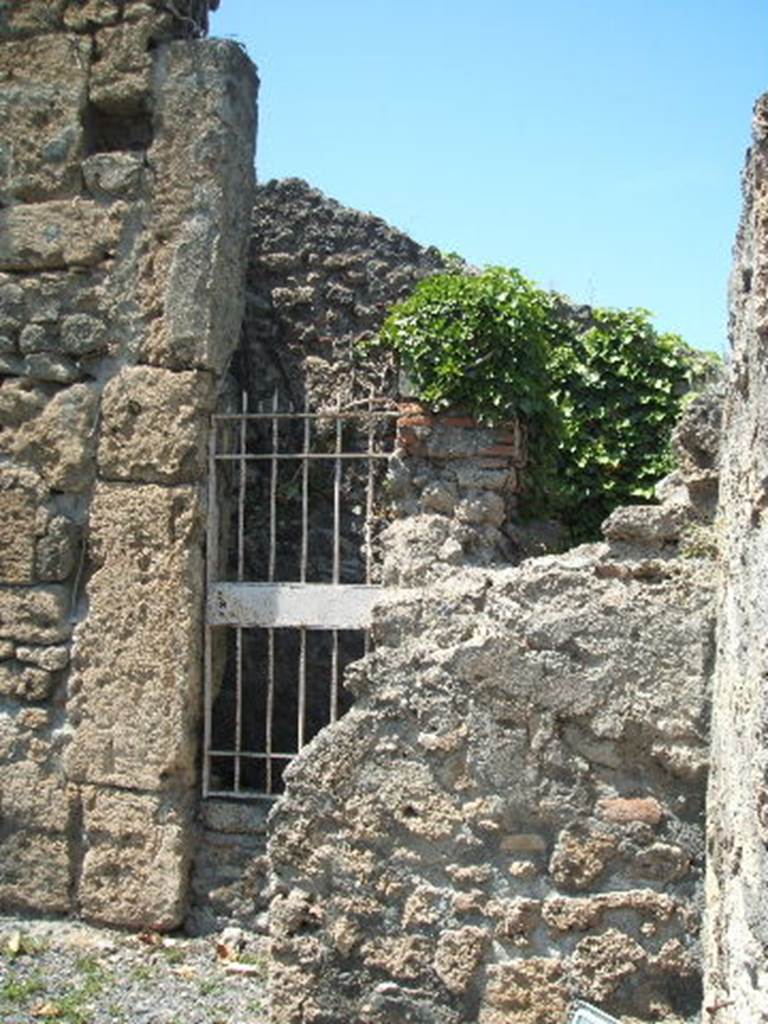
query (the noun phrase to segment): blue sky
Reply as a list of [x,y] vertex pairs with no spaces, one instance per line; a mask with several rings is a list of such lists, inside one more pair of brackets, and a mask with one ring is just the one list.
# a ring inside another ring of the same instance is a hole
[[578,301],[617,307],[642,306],[655,312],[659,329],[676,331],[697,346],[721,351],[725,338],[727,273],[740,206],[739,183],[754,99],[768,88],[768,5],[761,0],[541,0],[297,0],[263,3],[252,0],[222,0],[211,33],[240,40],[259,68],[262,82],[257,170],[259,179],[300,176],[345,204],[376,213],[425,244],[459,252],[473,263],[513,265],[543,286],[558,289]]

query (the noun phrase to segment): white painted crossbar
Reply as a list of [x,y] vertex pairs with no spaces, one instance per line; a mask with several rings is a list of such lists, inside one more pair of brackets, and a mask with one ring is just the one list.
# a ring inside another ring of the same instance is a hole
[[207,610],[208,625],[229,625],[241,627],[302,627],[310,629],[361,629],[371,626],[373,605],[385,595],[382,586],[365,584],[263,583],[227,583],[214,583],[210,589]]

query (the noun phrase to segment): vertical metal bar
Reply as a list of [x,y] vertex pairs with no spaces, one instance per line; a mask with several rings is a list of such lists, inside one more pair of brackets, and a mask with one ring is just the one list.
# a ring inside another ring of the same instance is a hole
[[242,581],[244,577],[244,549],[245,527],[245,506],[247,479],[246,475],[247,465],[245,457],[247,444],[247,421],[245,417],[248,412],[248,397],[247,392],[243,390],[241,401],[242,418],[240,422],[239,443],[239,449],[241,457],[239,461],[238,515],[237,526],[238,533],[237,542],[237,581]]
[[340,583],[340,534],[341,530],[340,515],[341,481],[342,469],[342,461],[340,457],[342,448],[342,432],[343,426],[339,408],[337,408],[335,453],[334,476],[333,521],[333,583]]
[[[374,460],[373,456],[375,440],[375,426],[372,414],[368,423],[367,448],[369,456],[368,463],[368,471],[366,491],[365,534],[366,561],[365,570],[365,583],[370,584],[372,580],[373,558],[373,521],[374,499]],[[373,389],[369,394],[368,409],[370,415],[373,411]]]
[[[303,583],[307,581],[308,549],[309,488],[309,459],[305,457],[302,461],[302,526],[300,572],[300,581]],[[304,425],[303,453],[306,457],[310,450],[310,432],[311,428],[309,418],[305,418]]]
[[[275,631],[271,627],[268,631],[267,699],[265,732],[266,773],[265,780],[265,789],[267,794],[273,794],[273,740],[275,705]],[[278,460],[273,457],[271,461],[270,496],[270,540],[268,574],[269,583],[274,581],[276,569],[276,511],[278,472]],[[279,421],[275,417],[272,421],[271,453],[274,457],[279,451]],[[273,413],[277,413],[279,406],[279,394],[276,387],[272,400]]]
[[269,628],[267,638],[268,645],[267,658],[267,700],[265,730],[265,763],[266,767],[265,784],[265,793],[270,795],[273,791],[272,760],[273,738],[274,701],[275,661],[275,632],[273,628]]
[[331,673],[331,689],[330,712],[330,719],[331,723],[335,723],[338,718],[339,692],[339,635],[338,630],[333,629],[332,634]]
[[307,688],[307,629],[301,626],[300,633],[299,666],[299,683],[297,725],[297,748],[300,752],[305,743],[306,694]]
[[[244,389],[241,400],[241,418],[239,436],[239,450],[240,454],[238,495],[237,548],[238,553],[237,574],[238,581],[243,581],[244,575],[245,507],[247,479],[246,471],[247,431],[248,396]],[[241,766],[244,674],[243,669],[243,630],[239,625],[236,629],[236,688],[234,782],[234,792],[239,794],[241,786]]]
[[[270,486],[270,532],[268,578],[268,582],[274,582],[275,578],[276,562],[276,515],[278,472],[278,460],[274,457],[279,451],[279,422],[278,418],[272,418],[272,450]],[[273,412],[277,413],[279,405],[279,396],[276,389],[273,395]]]
[[243,662],[243,628],[238,626],[236,630],[236,700],[234,762],[234,775],[233,788],[235,793],[240,793],[241,767],[242,727]]
[[[207,512],[206,577],[208,592],[218,575],[218,550],[219,534],[216,476],[217,422],[212,420],[210,426],[208,450]],[[210,789],[212,729],[213,677],[213,630],[206,622],[204,637],[204,716],[203,797],[208,796]]]

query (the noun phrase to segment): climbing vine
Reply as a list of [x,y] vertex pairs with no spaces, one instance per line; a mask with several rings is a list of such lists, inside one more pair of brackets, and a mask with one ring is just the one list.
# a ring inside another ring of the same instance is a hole
[[717,358],[691,349],[676,335],[657,333],[645,310],[574,309],[555,294],[541,290],[514,269],[491,267],[480,273],[465,273],[457,269],[421,281],[411,296],[391,309],[377,341],[397,353],[416,393],[435,409],[463,408],[482,422],[499,423],[517,415],[526,425],[529,437],[528,509],[533,513],[558,516],[578,540],[596,536],[601,520],[618,504],[652,500],[653,484],[671,468],[670,435],[686,394],[711,374]]

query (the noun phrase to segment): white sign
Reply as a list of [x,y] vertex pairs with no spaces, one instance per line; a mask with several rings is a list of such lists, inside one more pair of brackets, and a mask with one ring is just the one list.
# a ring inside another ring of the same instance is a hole
[[582,1001],[577,1001],[572,1007],[569,1015],[565,1024],[621,1024],[618,1020],[593,1006]]

